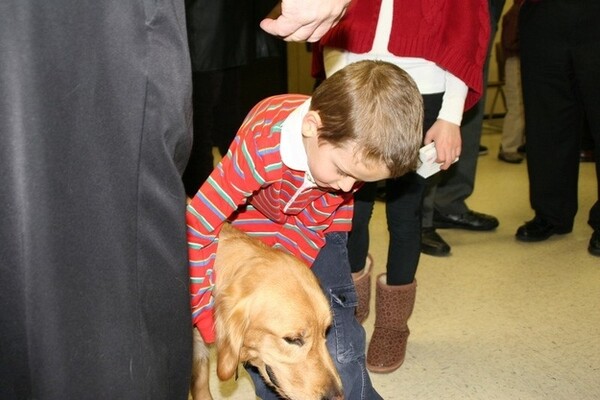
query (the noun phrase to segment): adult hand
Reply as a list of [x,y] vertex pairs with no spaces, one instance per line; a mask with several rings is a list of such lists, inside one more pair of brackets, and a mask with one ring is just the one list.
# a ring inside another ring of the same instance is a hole
[[440,119],[438,119],[427,132],[424,141],[425,146],[433,141],[435,144],[437,154],[437,158],[436,162],[443,163],[440,168],[444,170],[448,169],[454,161],[459,157],[461,152],[462,140],[459,126],[450,122]]
[[266,18],[261,21],[260,25],[262,29],[271,34],[282,38],[286,41],[303,41],[314,42],[320,39],[330,28],[336,24],[343,15],[351,0],[281,0],[281,14],[276,18]]

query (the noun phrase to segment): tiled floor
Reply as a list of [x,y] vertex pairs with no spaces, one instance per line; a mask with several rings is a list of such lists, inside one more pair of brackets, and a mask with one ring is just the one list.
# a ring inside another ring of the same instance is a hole
[[[489,147],[491,153],[480,157],[475,192],[468,202],[472,209],[497,216],[501,222],[497,231],[480,233],[454,230],[439,231],[452,247],[452,255],[446,259],[423,255],[417,272],[418,288],[415,310],[409,324],[411,330],[406,361],[400,369],[388,375],[371,374],[374,385],[385,399],[461,399],[587,400],[600,399],[600,258],[589,255],[586,250],[591,231],[585,220],[597,194],[593,164],[581,163],[579,210],[573,233],[552,238],[545,242],[525,244],[515,241],[514,234],[518,226],[533,216],[529,206],[526,165],[505,164],[496,158],[500,135],[492,130],[485,130],[481,143]],[[377,202],[371,227],[373,237],[371,249],[377,273],[384,271],[387,251],[387,234],[383,204]],[[238,381],[218,382],[213,373],[211,384],[215,399],[255,399],[250,380],[241,369]],[[374,310],[365,323],[368,337],[373,333]]]

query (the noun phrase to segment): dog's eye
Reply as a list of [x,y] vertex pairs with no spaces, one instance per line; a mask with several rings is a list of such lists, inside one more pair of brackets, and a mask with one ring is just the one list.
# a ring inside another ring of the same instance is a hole
[[301,338],[284,337],[283,339],[289,344],[294,345],[301,347],[304,345],[304,340]]

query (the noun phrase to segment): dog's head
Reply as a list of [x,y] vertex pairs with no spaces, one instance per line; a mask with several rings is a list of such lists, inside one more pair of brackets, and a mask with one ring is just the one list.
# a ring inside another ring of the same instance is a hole
[[296,258],[286,253],[271,248],[243,234],[231,232],[229,227],[220,237],[216,263],[217,273],[215,300],[217,343],[217,373],[221,380],[232,378],[240,362],[247,362],[256,367],[265,380],[282,396],[291,400],[302,399],[342,399],[341,381],[326,347],[326,333],[332,322],[331,310],[314,274]]

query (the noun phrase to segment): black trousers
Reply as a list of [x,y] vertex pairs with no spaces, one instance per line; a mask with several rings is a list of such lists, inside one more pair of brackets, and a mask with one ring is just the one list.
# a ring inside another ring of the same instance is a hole
[[[600,154],[600,34],[600,2],[593,0],[570,1],[566,0],[527,2],[521,10],[519,31],[521,48],[522,82],[526,125],[528,166],[531,205],[537,215],[562,228],[571,229],[578,205],[577,199],[579,164],[579,153],[583,133],[587,124],[594,142],[596,154]],[[595,229],[600,229],[600,204],[598,200],[589,213],[589,224]],[[600,177],[600,158],[596,157],[596,174]]]
[[185,196],[181,178],[191,143],[191,86],[183,1],[58,0],[50,2],[23,0],[5,0],[0,6],[0,229],[0,399],[65,399],[187,399],[191,362],[191,328],[185,224]]

